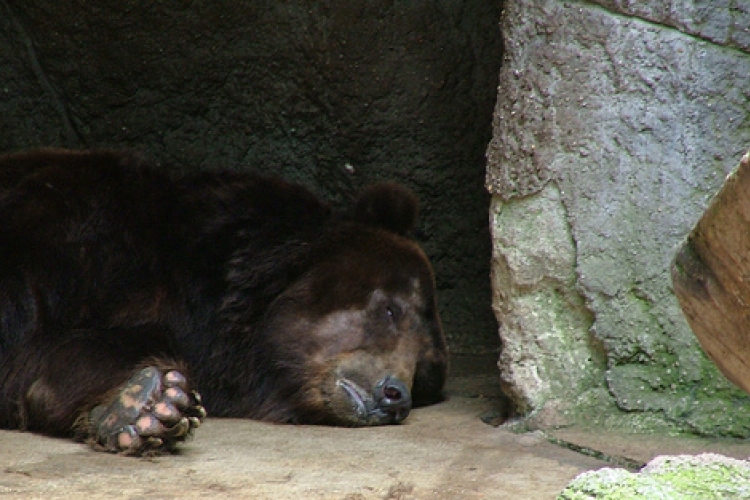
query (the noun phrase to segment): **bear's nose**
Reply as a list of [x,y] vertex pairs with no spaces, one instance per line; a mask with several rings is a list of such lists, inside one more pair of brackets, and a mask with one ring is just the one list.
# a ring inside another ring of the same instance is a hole
[[376,402],[376,408],[390,417],[391,423],[397,423],[405,419],[408,415],[412,406],[412,402],[409,390],[405,384],[397,378],[392,376],[387,376],[377,383],[375,387],[374,395]]

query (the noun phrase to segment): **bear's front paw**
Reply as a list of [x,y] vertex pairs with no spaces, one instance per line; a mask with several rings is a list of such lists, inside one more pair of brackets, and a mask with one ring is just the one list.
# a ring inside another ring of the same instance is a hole
[[179,372],[174,370],[164,373],[154,366],[143,369],[134,375],[117,394],[112,402],[95,407],[90,413],[91,433],[91,443],[95,448],[132,455],[148,454],[171,450],[177,442],[183,441],[196,428],[200,426],[206,415],[199,394],[195,392],[188,392],[186,378]]

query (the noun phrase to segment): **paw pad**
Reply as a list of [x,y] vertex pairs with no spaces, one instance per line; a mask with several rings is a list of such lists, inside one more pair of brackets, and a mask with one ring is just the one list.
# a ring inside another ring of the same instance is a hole
[[176,442],[182,441],[196,428],[201,424],[206,415],[199,396],[196,392],[187,393],[187,380],[183,374],[174,370],[163,373],[155,367],[147,367],[135,374],[108,405],[99,405],[91,411],[90,419],[94,428],[94,445],[109,451],[115,451],[131,454],[152,453],[171,448]]

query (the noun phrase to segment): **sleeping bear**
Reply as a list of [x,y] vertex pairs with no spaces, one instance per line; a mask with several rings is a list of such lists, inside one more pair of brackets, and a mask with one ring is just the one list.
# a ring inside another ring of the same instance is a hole
[[170,177],[135,154],[110,151],[45,150],[0,156],[0,426],[86,440],[96,449],[132,454],[168,452],[200,425],[206,415],[249,418],[282,423],[364,426],[399,423],[414,406],[440,401],[447,371],[447,349],[438,314],[432,269],[424,253],[408,236],[414,225],[418,205],[410,190],[388,182],[367,187],[352,207],[336,211],[302,187],[269,177],[228,171]]

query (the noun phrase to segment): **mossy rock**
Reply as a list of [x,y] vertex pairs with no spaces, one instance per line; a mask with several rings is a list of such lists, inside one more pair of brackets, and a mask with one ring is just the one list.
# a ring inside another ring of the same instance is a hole
[[581,474],[572,481],[558,497],[558,500],[587,500],[591,499],[624,500],[644,499],[653,500],[665,499],[672,500],[750,499],[750,462],[739,460],[716,454],[662,456],[654,459],[638,473],[629,472],[623,469],[606,468]]

